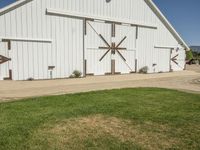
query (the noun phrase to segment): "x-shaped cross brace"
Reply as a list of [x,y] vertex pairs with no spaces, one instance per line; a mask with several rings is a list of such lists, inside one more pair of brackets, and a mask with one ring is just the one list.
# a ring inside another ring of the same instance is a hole
[[11,59],[4,56],[0,55],[0,64],[2,64],[6,62],[11,60]]
[[179,55],[178,53],[177,55],[176,55],[172,58],[170,59],[177,65],[178,65],[177,58]]
[[99,47],[99,49],[107,49],[106,53],[101,57],[99,61],[102,61],[105,56],[106,56],[111,50],[114,55],[116,50],[117,52],[124,61],[126,61],[126,60],[123,56],[119,51],[120,50],[128,50],[125,48],[119,47],[124,41],[127,37],[128,36],[126,36],[121,40],[117,46],[115,43],[111,43],[111,45],[107,42],[103,36],[96,31],[90,23],[88,23],[88,24],[100,38],[106,45],[108,47]]
[[126,60],[123,56],[119,51],[120,50],[127,50],[127,48],[120,47],[120,45],[124,42],[127,37],[126,36],[120,41],[118,45],[117,46],[115,42],[111,43],[111,45],[109,44],[101,34],[99,34],[99,36],[104,42],[107,46],[108,47],[99,47],[99,49],[107,49],[106,53],[101,57],[99,61],[102,61],[105,56],[106,56],[111,50],[114,55],[116,50],[116,52],[117,52],[124,61],[126,61]]

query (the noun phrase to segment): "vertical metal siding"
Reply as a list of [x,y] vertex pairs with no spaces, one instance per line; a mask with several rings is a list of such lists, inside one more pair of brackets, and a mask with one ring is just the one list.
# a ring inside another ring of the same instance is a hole
[[153,66],[153,72],[169,72],[170,70],[170,64],[171,60],[170,62],[171,53],[169,49],[157,48],[159,49],[155,49],[154,53],[155,53],[154,55],[153,64],[155,64],[155,66]]
[[154,51],[155,51],[154,47],[155,39],[155,31],[147,28],[139,28],[138,33],[137,48],[137,55],[138,65],[138,69],[140,69],[146,66],[149,68],[149,73],[153,72],[153,68],[152,68],[154,56],[155,55]]
[[[152,23],[157,25],[158,29],[156,30],[144,28],[139,28],[139,36],[136,47],[137,51],[138,68],[148,65],[151,73],[153,70],[152,65],[155,61],[157,53],[153,46],[158,45],[180,45],[168,30],[147,5],[143,0],[113,0],[109,3],[106,3],[105,0],[35,0],[1,16],[0,17],[0,37],[17,37],[43,39],[52,39],[53,43],[25,42],[11,42],[12,48],[10,52],[12,60],[8,69],[13,69],[13,76],[14,80],[25,80],[30,77],[37,79],[46,79],[50,78],[48,70],[48,66],[54,66],[56,67],[53,73],[53,78],[60,78],[67,77],[76,69],[77,69],[83,72],[83,21],[81,20],[57,16],[50,16],[46,15],[46,8],[52,8],[60,10],[64,10],[83,13],[90,15],[105,16],[122,19],[129,19],[137,22]],[[8,74],[2,74],[1,78],[5,76]],[[180,59],[184,59],[182,54]],[[160,56],[164,58],[169,56]],[[1,48],[3,43],[0,42]]]
[[[83,22],[79,20],[67,18],[46,16],[46,8],[53,6],[59,7],[64,6],[57,2],[59,1],[39,0],[35,0],[4,15],[0,16],[1,29],[0,30],[0,37],[13,37],[24,38],[47,39],[51,39],[54,41],[51,43],[33,42],[11,41],[11,46],[12,64],[9,68],[13,70],[13,80],[25,80],[29,78],[40,79],[50,79],[50,74],[48,70],[48,66],[55,66],[55,70],[53,72],[53,78],[64,78],[70,76],[74,70],[78,70],[83,71],[83,56],[83,41],[82,37],[83,33]],[[7,75],[2,74],[1,77],[6,77]],[[5,44],[1,42],[0,45]]]

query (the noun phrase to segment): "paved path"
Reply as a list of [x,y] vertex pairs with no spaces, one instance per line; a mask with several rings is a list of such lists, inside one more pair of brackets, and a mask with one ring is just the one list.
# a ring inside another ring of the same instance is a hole
[[111,76],[100,76],[90,77],[78,79],[69,79],[55,80],[33,81],[0,81],[0,102],[5,101],[19,99],[23,98],[50,95],[54,95],[70,93],[83,92],[96,90],[113,89],[131,87],[158,87],[176,89],[200,93],[200,84],[196,83],[193,83],[193,81],[199,81],[195,79],[200,79],[200,73],[192,71],[184,71],[180,72],[169,73],[155,74],[146,74],[148,75],[140,74],[121,75]]

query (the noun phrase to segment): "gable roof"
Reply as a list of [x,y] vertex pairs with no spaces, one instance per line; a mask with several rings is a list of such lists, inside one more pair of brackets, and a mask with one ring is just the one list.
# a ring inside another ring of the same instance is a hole
[[181,44],[187,49],[185,50],[190,50],[189,46],[188,46],[184,40],[183,40],[179,34],[167,19],[164,15],[155,4],[153,1],[154,0],[145,0],[145,1],[153,11],[163,23],[167,28],[180,43]]
[[[190,50],[189,46],[188,46],[178,33],[175,29],[170,23],[167,19],[155,4],[152,0],[144,0],[153,11],[163,23],[167,28],[180,43],[181,44],[187,49],[185,50]],[[0,10],[0,16],[17,8],[29,2],[34,1],[32,0],[20,0],[16,1],[16,2],[9,5],[1,9]]]

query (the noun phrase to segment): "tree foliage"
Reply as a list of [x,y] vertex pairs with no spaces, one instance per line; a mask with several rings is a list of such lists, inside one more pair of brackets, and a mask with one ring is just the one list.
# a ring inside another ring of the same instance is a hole
[[188,51],[187,51],[186,55],[186,59],[189,60],[193,59],[194,58],[193,55],[192,50]]

